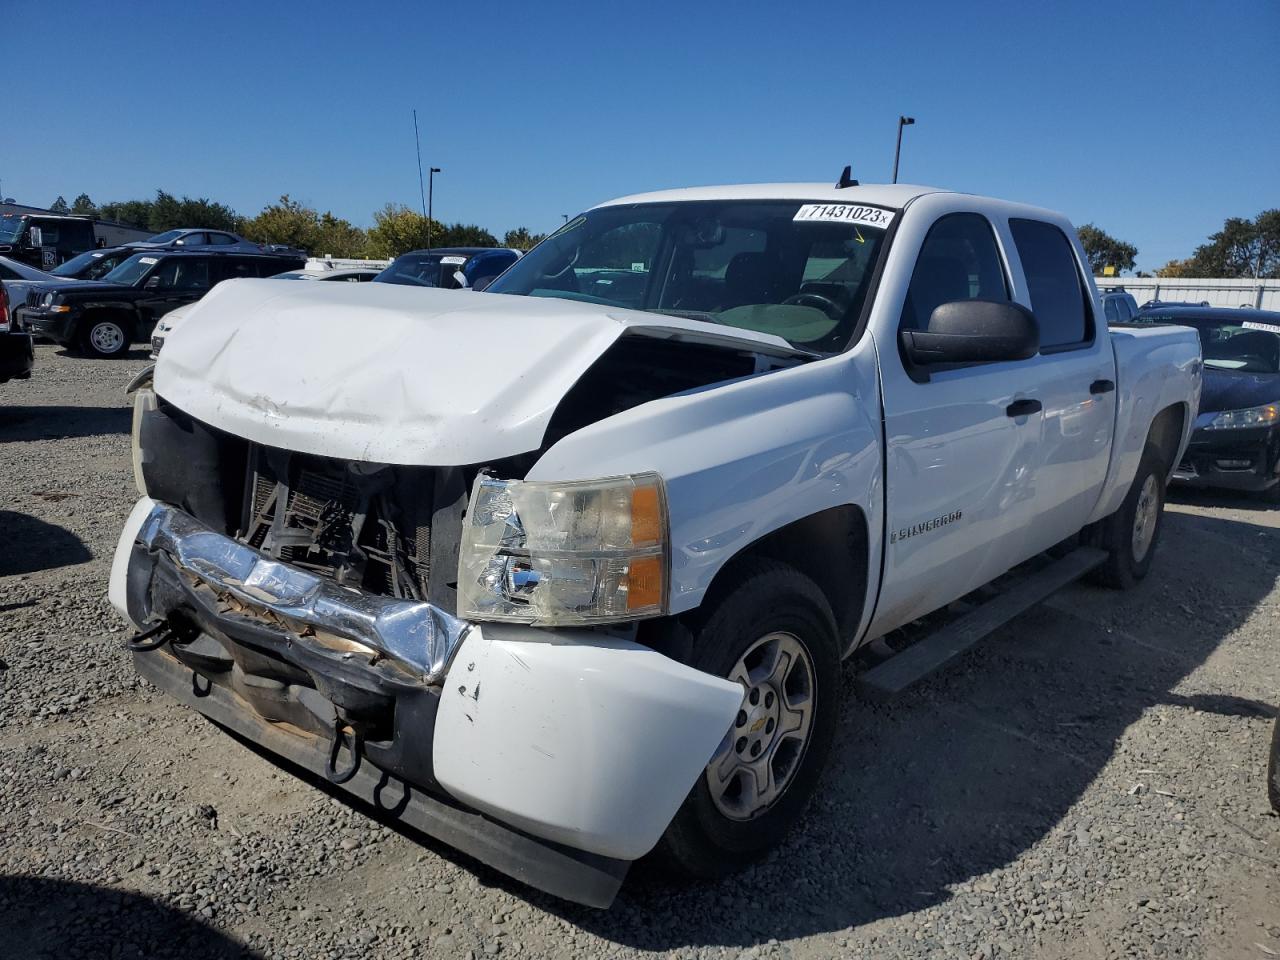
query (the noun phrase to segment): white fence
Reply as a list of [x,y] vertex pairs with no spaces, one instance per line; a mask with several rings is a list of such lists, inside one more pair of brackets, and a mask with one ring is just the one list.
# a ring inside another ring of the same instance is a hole
[[1231,307],[1250,307],[1280,311],[1280,279],[1265,280],[1233,279],[1097,277],[1096,282],[1100,291],[1122,288],[1133,295],[1140,306],[1151,300],[1205,302],[1212,306]]

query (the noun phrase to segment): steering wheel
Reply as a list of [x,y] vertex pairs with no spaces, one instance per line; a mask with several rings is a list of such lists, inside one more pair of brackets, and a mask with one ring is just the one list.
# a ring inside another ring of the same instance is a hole
[[841,310],[833,300],[823,295],[812,292],[800,292],[783,300],[781,305],[793,305],[813,307],[821,310],[828,315],[831,319],[838,320],[842,314]]
[[578,287],[576,276],[572,271],[579,259],[581,252],[581,246],[575,248],[571,256],[568,257],[563,268],[555,273],[549,273],[545,275],[546,279],[556,282],[572,278],[573,282],[572,289],[576,291]]

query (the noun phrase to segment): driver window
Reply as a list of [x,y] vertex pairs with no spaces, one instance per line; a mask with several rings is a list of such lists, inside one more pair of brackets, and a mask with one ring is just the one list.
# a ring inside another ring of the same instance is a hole
[[940,218],[927,234],[913,272],[899,325],[902,330],[927,330],[930,317],[936,307],[944,303],[974,299],[1006,301],[1010,299],[1005,271],[992,226],[984,216],[972,213],[955,213]]

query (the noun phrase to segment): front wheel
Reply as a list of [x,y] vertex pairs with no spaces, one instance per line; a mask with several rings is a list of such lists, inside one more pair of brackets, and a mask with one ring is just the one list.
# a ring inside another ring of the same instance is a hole
[[695,635],[691,665],[741,684],[744,700],[732,726],[660,841],[658,853],[681,873],[700,878],[720,878],[743,867],[779,843],[800,816],[818,781],[832,743],[838,716],[840,692],[840,662],[836,627],[829,603],[814,582],[789,566],[771,561],[758,561],[740,566],[736,586],[720,599]]
[[1136,476],[1120,508],[1108,518],[1100,522],[1095,542],[1109,554],[1106,562],[1094,572],[1093,579],[1105,585],[1121,589],[1130,588],[1146,576],[1151,566],[1158,541],[1165,500],[1167,468],[1156,447],[1148,446],[1143,453]]
[[128,351],[131,341],[131,326],[126,322],[114,317],[91,318],[85,321],[81,341],[86,352],[96,357],[111,358],[120,356]]

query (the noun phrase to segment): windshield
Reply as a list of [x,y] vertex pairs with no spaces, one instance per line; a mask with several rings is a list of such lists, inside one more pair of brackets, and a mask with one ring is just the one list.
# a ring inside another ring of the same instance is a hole
[[487,290],[497,293],[553,297],[691,318],[776,335],[799,347],[821,351],[841,350],[857,323],[893,211],[851,203],[801,203],[797,201],[702,201],[600,208],[577,217],[508,268]]
[[79,255],[69,260],[50,271],[54,275],[61,277],[88,279],[97,279],[107,273],[117,261],[114,257],[109,257],[98,251],[91,251]]
[[170,243],[184,235],[184,231],[176,229],[149,237],[145,242],[155,244],[165,244]]
[[23,231],[26,221],[21,217],[10,215],[0,216],[0,242],[11,243],[16,242]]
[[1233,313],[1220,318],[1205,316],[1189,316],[1153,313],[1141,314],[1135,319],[1141,323],[1174,324],[1196,328],[1200,338],[1204,365],[1209,368],[1254,373],[1271,374],[1280,373],[1280,313],[1259,311],[1256,319]]
[[158,261],[155,256],[143,254],[136,254],[121,263],[102,278],[106,282],[130,286],[135,285],[141,278],[147,274]]
[[440,287],[441,265],[441,255],[421,254],[406,254],[397,258],[374,279],[379,282],[430,287]]

